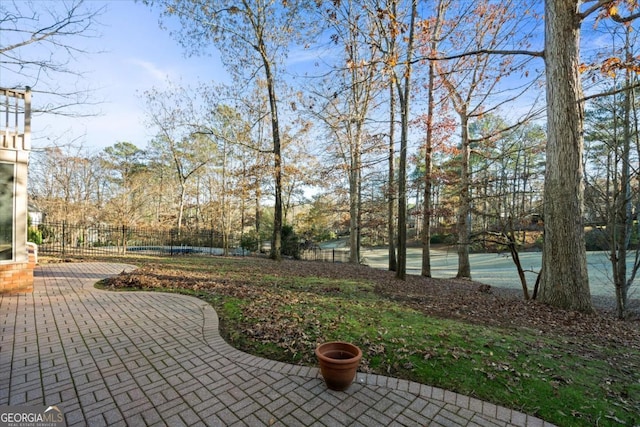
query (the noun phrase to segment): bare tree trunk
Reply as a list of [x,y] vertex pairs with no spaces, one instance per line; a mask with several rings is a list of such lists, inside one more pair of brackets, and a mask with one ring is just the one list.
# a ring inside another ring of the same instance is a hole
[[530,298],[525,273],[520,260],[519,255],[517,244],[517,240],[515,236],[515,229],[512,216],[508,218],[508,229],[505,234],[507,239],[509,249],[514,263],[516,267],[523,291],[523,295],[525,300],[529,300]]
[[[638,111],[635,102],[630,106],[632,107],[630,113],[631,116],[630,125],[633,125],[630,130],[634,135],[634,140],[636,153],[640,154],[640,119],[638,116]],[[632,270],[628,278],[627,277],[626,287],[627,293],[634,281],[640,268],[640,247],[636,247],[634,255],[634,260]],[[636,194],[636,199],[634,203],[635,207],[635,212],[640,212],[640,199]],[[633,229],[635,233],[640,234],[640,221],[636,221],[633,225]],[[640,174],[636,174],[636,186],[639,186],[640,182]],[[629,95],[635,100],[635,92],[632,88]],[[636,79],[633,80],[637,83]]]
[[[361,167],[359,167],[357,171],[358,176],[357,199],[357,203],[358,205],[357,210],[358,214],[357,219],[356,242],[355,256],[358,263],[360,263],[361,257],[362,233],[362,211],[363,213],[362,205],[363,201],[362,192],[362,167]],[[362,130],[361,126],[360,124],[358,134],[361,135]],[[361,154],[359,154],[359,162],[361,166],[362,161],[361,160]],[[361,143],[358,144],[358,149],[361,150]],[[359,142],[361,139],[360,135],[358,138]]]
[[[614,244],[612,248],[616,250],[615,256],[612,257],[616,298],[616,310],[618,318],[622,319],[626,318],[627,300],[629,285],[627,277],[627,255],[630,242],[633,223],[630,164],[631,160],[631,103],[632,95],[630,70],[626,70],[624,98],[623,140],[621,185],[618,201],[615,206],[616,210],[614,217],[616,221],[614,232]],[[626,61],[632,61],[633,57],[629,49],[629,33],[627,30]]]
[[349,262],[357,265],[360,261],[359,255],[360,215],[360,202],[359,198],[360,192],[360,169],[361,165],[360,154],[361,150],[359,136],[359,131],[356,131],[355,143],[352,148],[350,164],[349,190],[350,210],[350,228],[349,241],[350,245]]
[[411,5],[411,11],[406,58],[406,66],[403,77],[404,83],[404,88],[398,83],[398,90],[400,99],[401,113],[401,141],[399,167],[398,190],[398,249],[396,278],[403,280],[406,279],[407,245],[407,205],[406,182],[406,170],[409,120],[409,111],[411,88],[411,68],[414,44],[414,30],[417,11],[417,0],[412,0]]
[[407,145],[408,123],[408,99],[405,99],[402,108],[402,121],[401,142],[399,166],[398,191],[398,247],[397,262],[396,277],[403,280],[406,278],[407,226],[407,213],[406,174]]
[[[260,235],[261,227],[261,218],[262,214],[261,209],[261,193],[260,186],[259,182],[256,182],[255,197],[255,230],[259,240],[260,246],[262,242]],[[257,177],[255,181],[258,181]]]
[[183,221],[184,203],[186,192],[186,185],[181,176],[180,181],[180,190],[179,211],[177,223],[177,229],[178,235],[180,235]]
[[164,172],[162,168],[160,170],[160,177],[159,188],[157,196],[156,213],[155,211],[156,217],[156,222],[160,224],[161,216],[161,209],[164,190]]
[[[430,251],[431,229],[432,203],[431,197],[432,193],[432,156],[434,109],[435,111],[434,98],[435,81],[436,73],[434,61],[430,61],[428,68],[428,96],[425,151],[425,172],[424,183],[425,181],[423,207],[422,254],[421,275],[425,277],[431,277],[431,262]],[[436,20],[432,36],[431,47],[431,54],[437,52],[438,48],[442,18],[445,7],[444,1],[440,0],[438,6]]]
[[282,216],[282,169],[281,146],[277,105],[277,100],[275,92],[275,86],[274,77],[271,71],[271,64],[266,55],[266,49],[261,39],[260,44],[268,90],[271,116],[274,162],[275,199],[272,243],[270,257],[278,261],[282,259],[281,249],[282,243],[281,238],[283,221]]
[[584,116],[581,84],[579,72],[580,60],[579,52],[580,22],[578,18],[579,0],[545,1],[545,56],[548,141],[544,193],[544,238],[541,281],[539,299],[543,302],[562,308],[587,312],[593,311],[588,280],[583,219],[584,190],[582,157],[583,151],[583,128]]
[[395,100],[393,83],[391,80],[390,85],[390,119],[388,165],[389,169],[388,174],[388,210],[387,214],[388,230],[388,271],[396,271],[397,267],[395,240],[396,239],[395,232],[395,170],[394,166],[395,156]]
[[457,217],[458,237],[458,270],[456,278],[471,278],[471,270],[469,257],[470,235],[469,227],[470,207],[471,204],[469,190],[470,192],[470,146],[468,130],[468,118],[466,113],[460,114],[462,137],[462,143],[460,181],[460,204]]
[[228,210],[227,201],[227,180],[227,140],[225,139],[223,143],[223,150],[222,179],[222,186],[221,203],[222,207],[221,212],[221,223],[223,242],[223,254],[227,257],[229,254],[229,244],[228,239],[229,235],[228,230],[227,218],[229,214],[227,211]]

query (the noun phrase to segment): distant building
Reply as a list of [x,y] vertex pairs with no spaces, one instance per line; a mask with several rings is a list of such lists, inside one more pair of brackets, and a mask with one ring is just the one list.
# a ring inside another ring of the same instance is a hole
[[45,214],[36,206],[32,203],[28,203],[28,212],[29,222],[31,226],[37,226],[43,223],[44,221]]

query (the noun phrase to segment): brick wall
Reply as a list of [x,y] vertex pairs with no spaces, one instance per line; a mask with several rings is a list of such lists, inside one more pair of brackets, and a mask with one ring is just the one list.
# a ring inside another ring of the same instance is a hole
[[0,293],[28,293],[33,292],[33,274],[37,261],[37,245],[30,243],[27,244],[28,254],[28,262],[24,263],[0,264]]

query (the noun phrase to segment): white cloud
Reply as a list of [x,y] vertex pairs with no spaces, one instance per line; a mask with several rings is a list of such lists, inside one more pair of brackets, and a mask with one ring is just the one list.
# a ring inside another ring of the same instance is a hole
[[137,66],[141,68],[156,81],[163,82],[167,80],[170,76],[171,72],[167,70],[164,70],[151,62],[135,58],[133,58],[128,61],[132,64]]

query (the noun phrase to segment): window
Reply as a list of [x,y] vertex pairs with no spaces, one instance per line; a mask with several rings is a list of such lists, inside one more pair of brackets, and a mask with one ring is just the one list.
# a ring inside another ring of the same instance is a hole
[[13,260],[14,230],[14,220],[13,216],[14,210],[14,165],[7,163],[0,163],[0,261],[9,260]]

